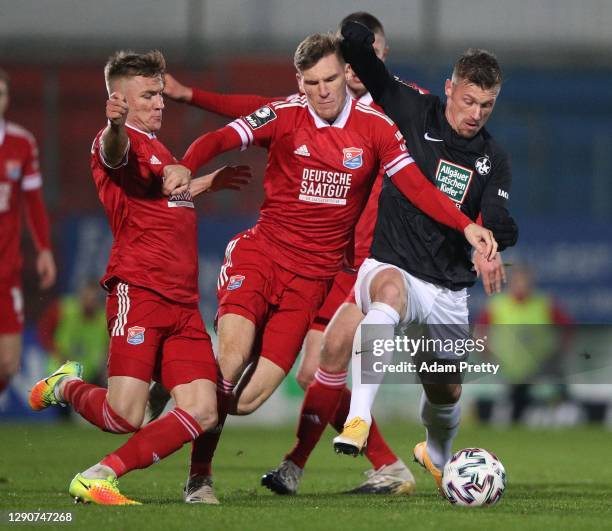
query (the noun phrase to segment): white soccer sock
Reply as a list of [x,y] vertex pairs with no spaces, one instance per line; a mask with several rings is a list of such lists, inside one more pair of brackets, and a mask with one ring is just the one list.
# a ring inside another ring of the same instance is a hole
[[441,470],[452,455],[452,443],[458,431],[459,427],[461,412],[460,403],[437,405],[439,404],[432,404],[427,398],[424,391],[421,396],[420,409],[421,418],[426,430],[426,450],[433,464]]
[[[399,325],[400,317],[397,311],[387,304],[379,302],[373,302],[370,310],[360,324],[356,332],[353,344],[351,373],[352,377],[352,392],[350,410],[346,420],[350,420],[358,416],[371,425],[371,409],[384,374],[368,372],[370,382],[374,376],[378,379],[377,383],[361,383],[362,377],[362,354],[358,354],[364,349],[371,352],[374,345],[362,345],[361,336],[361,327],[365,325],[380,325],[376,339],[393,340],[395,326]],[[391,363],[393,352],[385,351],[377,360],[384,364]]]

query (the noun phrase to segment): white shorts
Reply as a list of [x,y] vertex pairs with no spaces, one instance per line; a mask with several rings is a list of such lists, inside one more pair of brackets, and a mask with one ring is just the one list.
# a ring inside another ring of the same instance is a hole
[[[422,280],[394,265],[380,262],[373,258],[369,258],[364,261],[359,270],[355,286],[355,296],[357,305],[365,315],[371,307],[370,286],[376,274],[386,269],[394,269],[402,274],[407,294],[407,307],[405,315],[400,316],[400,324],[408,324],[412,323],[428,325],[432,337],[443,339],[466,339],[469,335],[469,315],[467,303],[468,294],[466,289],[455,291]],[[448,355],[440,353],[438,357],[443,358],[458,359],[456,355]]]

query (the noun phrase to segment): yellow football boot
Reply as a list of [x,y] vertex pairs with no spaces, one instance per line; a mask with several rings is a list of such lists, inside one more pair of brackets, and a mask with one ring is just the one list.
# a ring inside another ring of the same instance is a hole
[[92,479],[84,478],[81,474],[77,474],[69,485],[69,493],[75,500],[75,502],[92,503],[103,505],[141,505],[141,503],[130,499],[119,492],[117,479],[111,476],[106,479]]
[[32,409],[36,411],[44,409],[52,405],[65,405],[62,401],[57,399],[55,393],[56,386],[66,377],[72,377],[81,378],[83,370],[82,365],[78,362],[68,361],[47,377],[38,381],[30,391],[29,400],[29,404]]
[[370,427],[366,421],[359,417],[355,417],[345,423],[342,433],[333,439],[333,443],[336,453],[341,453],[349,455],[356,456],[363,452],[364,447],[366,446]]

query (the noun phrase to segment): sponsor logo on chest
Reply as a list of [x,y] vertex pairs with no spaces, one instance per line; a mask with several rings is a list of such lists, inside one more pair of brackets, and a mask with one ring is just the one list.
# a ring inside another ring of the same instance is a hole
[[435,176],[435,183],[438,189],[447,195],[451,199],[457,203],[462,204],[467,194],[473,175],[473,171],[467,168],[451,162],[444,159],[440,159]]
[[304,168],[302,172],[302,180],[300,184],[300,192],[299,199],[306,202],[337,205],[342,206],[346,205],[349,191],[351,187],[352,179],[352,174],[344,172],[332,171],[327,171],[318,169]]
[[5,165],[5,169],[7,180],[18,181],[22,174],[21,168],[21,164],[19,160],[7,159]]

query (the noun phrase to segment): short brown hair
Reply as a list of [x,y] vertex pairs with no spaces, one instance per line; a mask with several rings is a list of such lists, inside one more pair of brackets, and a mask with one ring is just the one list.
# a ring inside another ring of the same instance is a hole
[[294,55],[294,65],[298,72],[302,72],[312,67],[321,59],[331,54],[335,54],[341,63],[345,62],[340,52],[339,39],[337,36],[331,33],[316,33],[308,36],[299,44]]
[[166,62],[162,53],[156,49],[143,54],[136,53],[132,51],[121,50],[113,54],[108,60],[105,66],[104,71],[105,79],[108,87],[111,80],[123,77],[129,77],[140,76],[149,77],[164,76],[166,68]]
[[4,69],[0,68],[0,81],[3,81],[7,86],[7,88],[10,84],[10,77],[9,75]]
[[494,54],[483,49],[471,48],[465,51],[454,65],[453,74],[453,83],[458,79],[463,79],[480,87],[481,88],[487,90],[502,84],[502,72],[499,64]]

